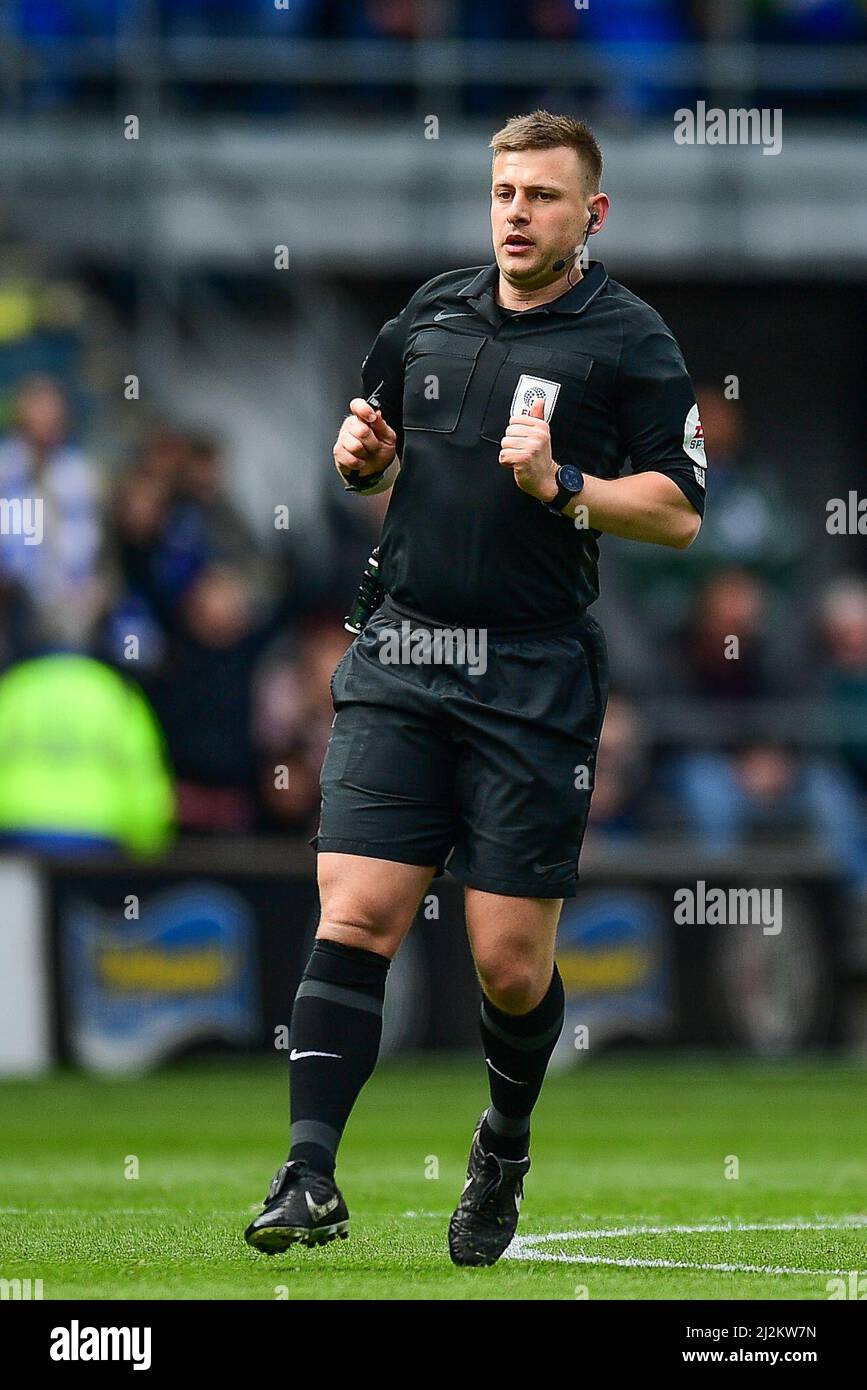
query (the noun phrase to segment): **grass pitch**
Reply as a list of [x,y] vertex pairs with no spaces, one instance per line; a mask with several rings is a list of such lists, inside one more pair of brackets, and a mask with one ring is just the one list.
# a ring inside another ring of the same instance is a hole
[[533,1160],[516,1244],[495,1268],[458,1270],[449,1263],[445,1227],[461,1187],[472,1128],[486,1100],[484,1068],[479,1062],[412,1059],[382,1066],[356,1106],[341,1153],[338,1174],[352,1217],[350,1240],[269,1258],[249,1250],[241,1235],[286,1151],[286,1064],[188,1064],[143,1079],[103,1080],[72,1074],[0,1085],[0,1278],[42,1279],[44,1299],[683,1299],[828,1299],[828,1279],[854,1271],[867,1278],[867,1067],[839,1062],[757,1063],[716,1059],[606,1059],[548,1079],[534,1122]]

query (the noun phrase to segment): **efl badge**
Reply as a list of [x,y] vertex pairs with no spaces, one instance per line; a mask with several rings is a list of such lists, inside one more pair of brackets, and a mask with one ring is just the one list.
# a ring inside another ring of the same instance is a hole
[[560,389],[560,383],[528,375],[522,374],[519,379],[512,402],[510,416],[530,415],[534,404],[541,399],[544,405],[544,420],[549,421]]

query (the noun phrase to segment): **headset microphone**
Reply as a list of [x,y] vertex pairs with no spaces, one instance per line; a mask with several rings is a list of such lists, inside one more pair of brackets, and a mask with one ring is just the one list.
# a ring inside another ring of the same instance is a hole
[[585,246],[591,229],[598,220],[598,213],[594,211],[591,213],[581,246],[574,251],[570,257],[560,259],[553,264],[552,269],[556,274],[563,270],[570,260],[578,259]]

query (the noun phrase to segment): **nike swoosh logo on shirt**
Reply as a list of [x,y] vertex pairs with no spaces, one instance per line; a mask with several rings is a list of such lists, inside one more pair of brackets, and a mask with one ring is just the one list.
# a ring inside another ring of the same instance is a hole
[[447,318],[463,316],[473,316],[468,313],[463,311],[459,312],[445,312],[439,311],[434,317],[434,322],[439,321]]
[[311,1051],[298,1051],[294,1049],[290,1053],[290,1061],[293,1061],[309,1057],[319,1057],[342,1058],[342,1054],[334,1054],[329,1052]]

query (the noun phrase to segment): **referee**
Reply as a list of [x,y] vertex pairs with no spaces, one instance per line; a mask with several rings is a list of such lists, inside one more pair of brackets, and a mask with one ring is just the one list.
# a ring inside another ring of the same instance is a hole
[[480,1026],[491,1099],[473,1135],[465,1186],[449,1226],[450,1257],[458,1265],[492,1265],[513,1238],[529,1159],[530,1117],[564,1018],[564,990],[553,956],[562,899],[573,896],[608,688],[604,635],[588,611],[598,594],[597,558],[600,533],[686,549],[700,530],[705,485],[704,443],[695,396],[678,344],[657,313],[591,261],[582,272],[583,246],[606,225],[610,199],[600,190],[602,152],[586,124],[538,110],[510,120],[493,139],[491,222],[495,264],[436,275],[381,330],[362,368],[364,398],[353,399],[334,446],[334,461],[347,487],[363,494],[394,488],[380,541],[383,598],[331,678],[335,720],[321,775],[322,807],[317,837],[321,922],[294,1005],[291,1026],[291,1149],[245,1239],[265,1254],[348,1235],[348,1209],[334,1181],[335,1154],[353,1104],[377,1062],[387,971],[433,877],[447,870],[464,885],[467,930],[482,993]]

